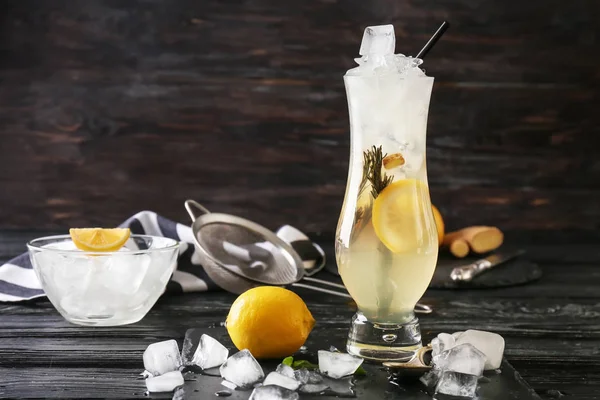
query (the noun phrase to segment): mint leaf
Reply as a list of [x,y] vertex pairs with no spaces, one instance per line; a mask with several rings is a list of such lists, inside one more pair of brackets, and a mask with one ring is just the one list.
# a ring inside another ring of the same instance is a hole
[[293,362],[292,367],[295,370],[303,368],[310,369],[317,369],[318,365],[312,363],[306,360],[298,360]]
[[[299,369],[304,368],[311,370],[318,369],[318,365],[311,362],[307,360],[294,360],[293,356],[290,356],[283,359],[282,364],[290,366],[295,370]],[[366,370],[360,365],[354,373],[355,376],[366,376],[367,374]]]
[[363,376],[367,375],[367,374],[365,370],[362,366],[362,365],[357,368],[357,369],[354,373],[355,376]]
[[294,360],[292,356],[287,356],[289,357],[284,358],[282,362],[282,364],[286,365],[291,367],[293,363]]

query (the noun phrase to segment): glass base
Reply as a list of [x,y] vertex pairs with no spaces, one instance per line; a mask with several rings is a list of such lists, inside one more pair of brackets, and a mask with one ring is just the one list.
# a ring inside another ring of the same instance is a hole
[[63,315],[68,322],[78,325],[87,326],[118,326],[132,324],[137,322],[141,320],[144,316],[144,314],[132,316],[128,318],[102,317],[80,318],[72,317]]
[[414,317],[407,322],[399,324],[388,324],[372,323],[359,311],[352,317],[352,325],[348,335],[347,348],[348,353],[354,355],[370,360],[379,362],[390,361],[406,362],[413,358],[417,352],[422,346],[420,328],[418,318]]

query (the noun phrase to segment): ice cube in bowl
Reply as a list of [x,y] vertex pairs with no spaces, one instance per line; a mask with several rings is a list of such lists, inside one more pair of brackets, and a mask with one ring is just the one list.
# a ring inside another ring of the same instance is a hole
[[133,323],[142,319],[162,294],[170,277],[176,266],[179,245],[177,241],[168,238],[145,235],[132,235],[126,244],[119,251],[103,252],[94,252],[82,251],[76,248],[68,234],[35,239],[27,244],[32,265],[48,298],[62,316],[70,322],[81,325],[98,326],[115,326]]

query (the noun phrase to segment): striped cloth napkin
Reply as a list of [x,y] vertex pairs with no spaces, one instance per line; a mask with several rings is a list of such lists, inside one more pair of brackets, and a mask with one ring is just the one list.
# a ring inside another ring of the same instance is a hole
[[[180,241],[180,245],[177,266],[167,286],[165,293],[199,292],[217,290],[222,289],[211,280],[198,260],[192,230],[190,226],[174,222],[150,211],[141,211],[128,219],[119,226],[129,228],[133,234],[143,234],[166,237]],[[7,302],[15,302],[33,299],[45,296],[38,279],[32,267],[28,253],[24,253],[0,266],[0,301]],[[322,249],[315,243],[310,241],[304,233],[289,225],[285,225],[276,232],[277,236],[292,246],[300,256],[304,263],[305,268],[310,269],[317,265],[322,266],[325,262],[325,255]]]

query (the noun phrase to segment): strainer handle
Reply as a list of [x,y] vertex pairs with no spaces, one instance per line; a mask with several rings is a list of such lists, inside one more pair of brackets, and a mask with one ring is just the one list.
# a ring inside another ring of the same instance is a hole
[[[210,213],[210,211],[206,208],[197,202],[193,200],[186,200],[184,204],[184,205],[193,223],[201,215]],[[202,213],[198,213],[199,210]]]

